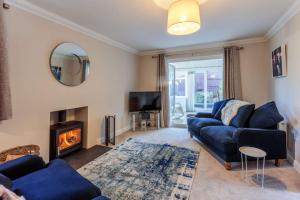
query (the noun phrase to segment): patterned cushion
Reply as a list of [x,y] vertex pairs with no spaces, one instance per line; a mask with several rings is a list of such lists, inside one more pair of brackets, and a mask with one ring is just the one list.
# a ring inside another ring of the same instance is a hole
[[234,100],[232,99],[225,99],[227,100],[220,101],[215,103],[213,109],[212,114],[215,119],[221,120],[221,114],[222,110],[230,100]]
[[0,173],[0,185],[2,185],[6,187],[7,189],[11,189],[12,187],[12,181],[7,177]]
[[230,100],[222,110],[222,114],[221,118],[223,123],[226,125],[230,125],[230,123],[235,116],[237,115],[239,110],[242,106],[248,105],[251,103],[247,102],[238,100],[232,100],[231,102]]
[[3,200],[25,200],[24,197],[20,197],[16,195],[16,194],[5,187],[1,185],[0,186],[0,199]]

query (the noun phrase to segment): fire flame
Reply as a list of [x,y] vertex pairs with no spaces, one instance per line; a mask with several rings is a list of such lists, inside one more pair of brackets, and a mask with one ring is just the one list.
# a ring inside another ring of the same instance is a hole
[[79,129],[74,129],[76,130],[69,131],[59,135],[59,150],[61,151],[80,143],[81,141],[81,130]]

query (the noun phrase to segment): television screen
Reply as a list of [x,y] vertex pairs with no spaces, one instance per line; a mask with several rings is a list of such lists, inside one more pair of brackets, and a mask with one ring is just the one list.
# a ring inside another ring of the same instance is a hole
[[160,111],[161,109],[161,93],[159,92],[130,92],[129,95],[129,112],[151,111]]

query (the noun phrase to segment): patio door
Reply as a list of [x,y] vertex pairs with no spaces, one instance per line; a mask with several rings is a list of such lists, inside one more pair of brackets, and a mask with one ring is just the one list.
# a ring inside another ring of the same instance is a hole
[[175,66],[174,66],[170,64],[169,67],[169,109],[170,123],[172,127],[172,120],[174,116],[175,110]]
[[169,70],[170,80],[169,84],[170,96],[169,96],[171,124],[176,125],[186,125],[186,119],[187,115],[194,114],[198,112],[211,112],[214,102],[218,101],[223,99],[223,59],[220,55],[219,57],[206,59],[186,61],[180,61],[169,63]]

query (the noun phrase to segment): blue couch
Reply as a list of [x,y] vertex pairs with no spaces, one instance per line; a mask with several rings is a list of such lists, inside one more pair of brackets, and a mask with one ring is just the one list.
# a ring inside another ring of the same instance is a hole
[[20,196],[24,196],[28,200],[79,200],[90,200],[94,198],[98,200],[109,200],[105,197],[102,197],[100,189],[84,178],[79,174],[64,161],[60,159],[52,160],[47,166],[41,157],[29,155],[0,165],[0,184],[4,185]]
[[275,160],[275,165],[279,167],[279,159],[286,159],[286,133],[283,131],[277,130],[277,124],[284,119],[282,117],[279,113],[274,102],[270,102],[254,110],[255,105],[247,105],[240,108],[237,115],[232,120],[229,126],[224,125],[221,120],[221,111],[230,100],[226,100],[215,103],[211,113],[198,113],[194,116],[189,116],[187,120],[188,127],[191,137],[195,137],[224,161],[225,168],[229,170],[231,169],[231,162],[240,162],[240,156],[239,147],[246,146],[256,147],[264,150],[267,154],[266,160]]

